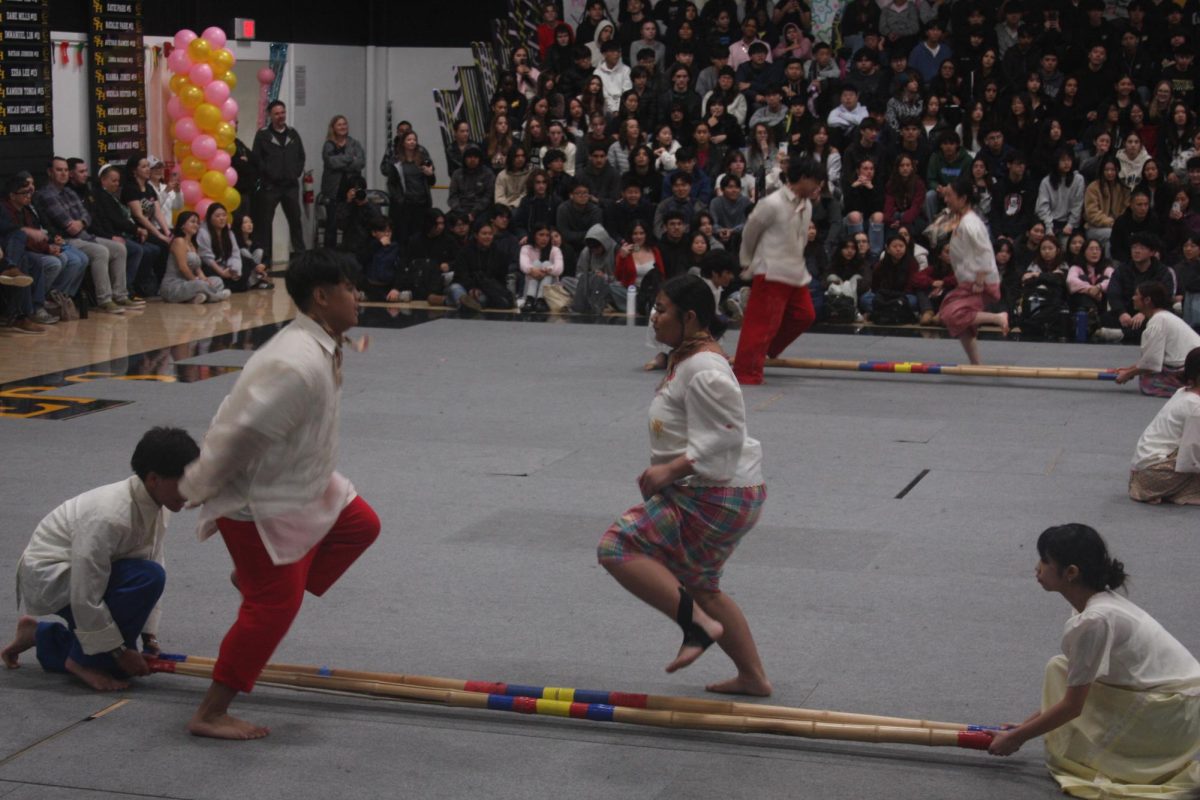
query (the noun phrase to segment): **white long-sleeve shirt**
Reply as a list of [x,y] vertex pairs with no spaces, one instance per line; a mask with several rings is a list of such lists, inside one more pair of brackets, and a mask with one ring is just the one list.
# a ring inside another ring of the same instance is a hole
[[1000,277],[995,262],[994,251],[986,225],[976,212],[970,211],[964,215],[951,237],[949,255],[958,285],[965,286],[974,283],[979,272],[986,273],[985,284],[1000,283]]
[[743,229],[740,256],[744,278],[747,270],[753,275],[764,275],[768,280],[795,286],[807,286],[811,280],[804,256],[812,213],[812,205],[808,199],[797,198],[789,186],[785,185],[759,202],[750,215]]
[[1139,370],[1148,370],[1152,372],[1160,372],[1166,369],[1181,369],[1189,352],[1200,345],[1200,336],[1181,318],[1167,310],[1155,312],[1145,324],[1140,344],[1140,357],[1136,365]]
[[[123,644],[123,637],[103,599],[110,578],[112,562],[125,559],[144,559],[164,563],[164,540],[168,511],[152,500],[141,479],[136,476],[86,492],[62,503],[40,522],[19,561],[16,590],[29,615],[51,615],[69,606],[76,625],[75,633],[87,655],[107,652]],[[156,606],[142,632],[156,633],[162,608]]]
[[340,387],[335,379],[335,341],[318,323],[302,313],[249,359],[233,389],[219,408],[202,445],[200,457],[187,468],[178,488],[191,503],[203,502],[198,533],[203,540],[217,531],[216,520],[222,516],[254,521],[273,563],[284,564],[297,562],[328,533],[342,511],[356,496],[351,482],[335,471],[338,442]]
[[533,245],[527,244],[521,248],[519,255],[519,268],[523,274],[528,274],[535,268],[546,270],[553,276],[561,276],[564,267],[562,253],[559,247],[551,246],[548,260],[542,260],[539,249]]
[[744,401],[740,387],[726,358],[718,353],[702,351],[684,360],[658,390],[649,410],[649,428],[652,464],[664,464],[684,454],[692,462],[694,474],[683,480],[687,485],[744,487],[761,485],[763,481],[761,466],[762,455],[760,443],[747,435]]
[[614,67],[610,68],[604,62],[594,69],[594,74],[600,77],[603,87],[606,114],[616,114],[620,107],[621,95],[633,88],[630,75],[631,71],[629,67],[619,60]]
[[1178,390],[1163,406],[1145,429],[1137,442],[1131,466],[1134,471],[1142,470],[1166,460],[1174,453],[1178,452],[1175,468],[1178,472],[1200,472],[1200,396],[1185,387]]

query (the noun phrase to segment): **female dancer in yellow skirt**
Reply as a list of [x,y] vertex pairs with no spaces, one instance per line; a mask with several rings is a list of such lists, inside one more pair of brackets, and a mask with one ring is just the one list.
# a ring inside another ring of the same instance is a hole
[[996,735],[989,750],[994,755],[1007,756],[1017,751],[1025,741],[1045,734],[1049,771],[1067,794],[1082,798],[1191,798],[1200,796],[1200,764],[1193,759],[1200,747],[1200,662],[1145,611],[1117,592],[1127,580],[1122,563],[1112,558],[1099,534],[1088,525],[1070,524],[1048,528],[1038,539],[1037,580],[1045,590],[1061,593],[1076,611],[1065,624],[1061,655],[1050,660],[1045,671],[1042,709],[1020,725]]

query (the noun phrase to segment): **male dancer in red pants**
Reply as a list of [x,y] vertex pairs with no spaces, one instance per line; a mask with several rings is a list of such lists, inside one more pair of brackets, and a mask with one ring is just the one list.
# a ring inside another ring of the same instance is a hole
[[804,253],[812,214],[812,203],[818,196],[825,178],[825,167],[811,159],[790,164],[786,174],[786,185],[759,202],[744,226],[740,253],[743,280],[753,275],[750,295],[738,341],[733,371],[742,385],[756,385],[762,382],[765,357],[775,357],[814,323],[815,313],[808,286],[812,278],[806,268]]
[[230,394],[223,401],[206,436],[199,459],[186,470],[179,490],[193,504],[202,503],[200,538],[220,532],[235,565],[234,580],[243,597],[236,622],[222,641],[210,688],[187,728],[193,735],[229,739],[255,739],[267,736],[269,729],[232,717],[227,710],[238,692],[249,692],[298,612],[305,591],[322,596],[379,535],[379,519],[336,468],[343,333],[358,323],[354,285],[335,253],[318,249],[295,257],[286,274],[287,291],[302,313],[251,357]]

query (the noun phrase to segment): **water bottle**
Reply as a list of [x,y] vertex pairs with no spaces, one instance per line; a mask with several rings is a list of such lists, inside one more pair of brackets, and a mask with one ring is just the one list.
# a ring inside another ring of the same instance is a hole
[[1080,343],[1087,342],[1089,337],[1088,313],[1084,310],[1080,310],[1074,313],[1074,319],[1075,341]]
[[627,288],[626,313],[627,317],[636,317],[637,293],[637,288],[636,284],[632,284]]

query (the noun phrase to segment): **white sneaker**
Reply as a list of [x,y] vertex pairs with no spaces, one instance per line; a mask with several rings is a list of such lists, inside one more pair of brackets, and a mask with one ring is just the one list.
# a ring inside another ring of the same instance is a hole
[[231,297],[232,293],[230,289],[224,289],[217,295],[217,299],[222,301],[227,300]]
[[1123,330],[1119,328],[1099,328],[1095,334],[1095,339],[1099,341],[1113,343],[1123,341],[1125,335]]
[[194,304],[204,304],[206,301],[206,295],[203,293],[199,293],[194,296],[190,302]]

